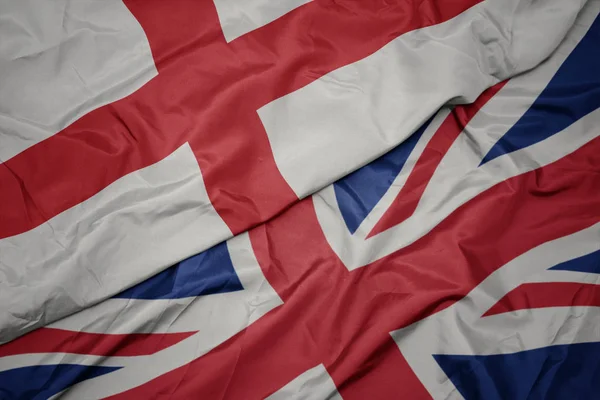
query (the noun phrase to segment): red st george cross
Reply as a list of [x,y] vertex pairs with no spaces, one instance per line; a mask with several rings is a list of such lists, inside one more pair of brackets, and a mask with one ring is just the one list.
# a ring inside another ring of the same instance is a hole
[[234,234],[274,215],[297,198],[277,169],[266,134],[257,113],[260,107],[313,81],[331,71],[369,55],[403,33],[447,20],[476,4],[481,0],[416,1],[408,0],[317,0],[302,6],[267,25],[229,43],[225,41],[213,0],[125,0],[126,5],[142,26],[148,38],[158,72],[156,77],[130,96],[90,112],[62,131],[8,160],[0,168],[0,239],[30,230],[69,208],[89,198],[113,182],[127,174],[159,161],[188,141],[200,166],[209,196],[215,208]]

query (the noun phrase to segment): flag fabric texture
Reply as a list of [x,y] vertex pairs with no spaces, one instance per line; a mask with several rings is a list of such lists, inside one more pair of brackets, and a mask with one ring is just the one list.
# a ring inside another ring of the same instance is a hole
[[103,0],[39,2],[0,0],[0,344],[0,398],[13,399],[265,399],[464,399],[595,398],[600,392],[599,364],[600,176],[600,0],[453,0],[449,1],[319,0]]

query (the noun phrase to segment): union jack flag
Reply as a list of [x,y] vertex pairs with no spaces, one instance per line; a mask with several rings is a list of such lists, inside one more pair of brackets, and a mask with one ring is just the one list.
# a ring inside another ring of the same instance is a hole
[[[222,233],[240,233],[103,301],[0,346],[0,394],[1,398],[227,399],[381,399],[462,398],[469,399],[594,398],[600,391],[598,375],[600,232],[600,1],[589,1],[556,51],[536,68],[490,87],[471,105],[445,105],[416,132],[394,149],[244,234],[250,212],[242,224],[224,198],[212,193],[212,203],[226,223]],[[157,155],[201,152],[196,145],[182,145],[174,138],[169,148],[140,147],[137,167],[151,163]],[[226,42],[240,47],[239,36],[250,42],[253,27],[238,23],[223,32]],[[146,30],[169,76],[169,38]],[[285,199],[304,196],[302,181],[274,188]],[[262,118],[270,112],[263,97],[278,97],[266,90],[252,99]],[[229,116],[218,124],[246,123],[255,128],[261,120]],[[209,192],[222,172],[202,173]],[[282,201],[254,212],[270,216],[281,210]],[[231,61],[216,47],[210,55],[222,61],[225,71]],[[163,90],[164,79],[135,93]],[[247,177],[237,176],[220,188],[242,184]],[[143,19],[142,5],[131,1],[130,7]],[[124,173],[111,165],[106,179]],[[215,121],[202,121],[198,126],[215,129]],[[274,171],[280,165],[276,160],[263,168]],[[100,159],[94,159],[90,168],[104,168]],[[281,167],[289,182],[298,179]],[[71,170],[73,184],[82,172]],[[242,162],[253,160],[253,155],[242,154]],[[151,129],[166,122],[150,121]],[[273,27],[254,33],[268,35]]]

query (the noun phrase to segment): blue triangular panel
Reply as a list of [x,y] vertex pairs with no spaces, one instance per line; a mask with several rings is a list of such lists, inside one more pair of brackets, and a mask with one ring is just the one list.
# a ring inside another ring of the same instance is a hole
[[46,399],[79,382],[106,374],[114,371],[120,369],[120,367],[105,367],[70,364],[59,364],[57,365],[42,365],[18,368],[0,372],[0,399],[24,399],[31,400]]
[[600,250],[578,258],[564,262],[555,266],[549,269],[554,270],[563,270],[588,273],[600,274]]
[[189,297],[244,290],[234,268],[225,241],[210,249],[189,258],[175,265],[114,297],[121,298],[154,299],[168,299]]
[[354,233],[363,221],[387,191],[399,173],[430,122],[431,118],[416,132],[401,144],[386,154],[334,183],[334,189],[341,213],[350,232]]

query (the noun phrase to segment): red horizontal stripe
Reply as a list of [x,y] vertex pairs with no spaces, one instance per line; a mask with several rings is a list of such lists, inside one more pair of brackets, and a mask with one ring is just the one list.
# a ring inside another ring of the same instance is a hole
[[147,334],[105,334],[81,332],[50,328],[42,328],[31,332],[12,341],[0,346],[0,357],[22,354],[41,353],[68,353],[104,356],[136,356],[152,354],[169,347],[181,341],[194,334],[194,332]]
[[518,310],[553,307],[600,306],[600,286],[593,284],[566,282],[553,282],[551,283],[530,283],[521,285],[510,292],[484,314],[484,316],[494,315]]

